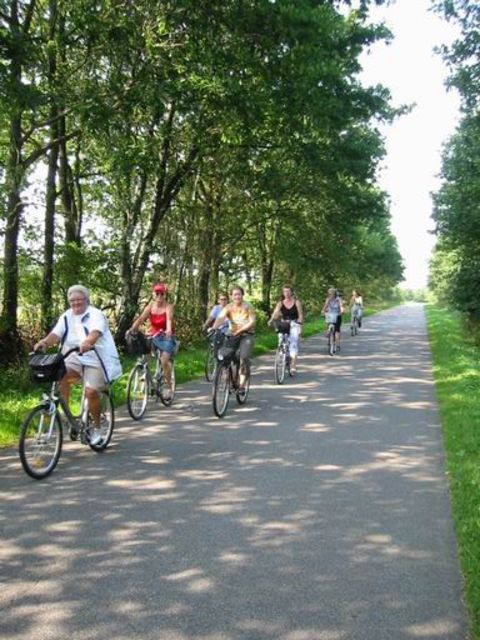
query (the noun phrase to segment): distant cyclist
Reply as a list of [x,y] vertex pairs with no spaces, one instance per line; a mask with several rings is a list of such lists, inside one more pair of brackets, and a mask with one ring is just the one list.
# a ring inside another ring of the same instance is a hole
[[[212,308],[206,320],[202,326],[202,329],[205,330],[213,326],[215,321],[228,302],[228,295],[222,291],[218,296],[218,302]],[[229,323],[228,320],[225,320],[224,324],[219,327],[220,331],[224,334],[226,333],[229,327]]]
[[227,346],[234,348],[240,360],[240,392],[245,389],[245,377],[242,372],[244,363],[249,362],[253,348],[255,338],[254,335],[256,320],[255,310],[250,304],[243,301],[244,291],[241,286],[234,286],[231,291],[232,302],[226,305],[219,314],[213,325],[213,329],[219,329],[227,319],[230,323],[230,334],[227,342]]
[[328,294],[321,311],[322,314],[329,313],[336,314],[337,318],[335,324],[335,346],[337,351],[340,351],[340,335],[342,320],[342,315],[344,312],[344,307],[343,302],[336,288],[330,287],[328,290]]
[[284,284],[282,288],[282,297],[278,302],[273,311],[270,319],[267,323],[271,324],[279,320],[290,321],[290,355],[291,359],[290,372],[295,375],[298,354],[299,350],[299,339],[301,332],[303,321],[303,310],[301,302],[294,294],[292,286],[288,284]]
[[358,327],[361,327],[361,324],[363,312],[363,298],[359,290],[353,290],[349,303],[351,311],[351,323],[353,326],[354,317],[357,316]]
[[148,319],[149,323],[149,333],[152,337],[154,346],[161,352],[160,358],[165,377],[166,390],[165,397],[168,400],[171,395],[171,373],[172,369],[171,362],[171,358],[175,351],[176,346],[175,333],[174,310],[173,306],[167,302],[167,286],[163,283],[158,283],[153,286],[153,300],[147,304],[143,311],[133,323],[127,333],[135,333]]

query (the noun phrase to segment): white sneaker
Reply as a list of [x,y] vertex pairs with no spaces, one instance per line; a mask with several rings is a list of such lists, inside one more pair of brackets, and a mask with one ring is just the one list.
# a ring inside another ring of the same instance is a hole
[[96,446],[94,445],[98,445],[101,442],[103,438],[102,436],[101,429],[95,428],[91,429],[90,430],[90,444]]

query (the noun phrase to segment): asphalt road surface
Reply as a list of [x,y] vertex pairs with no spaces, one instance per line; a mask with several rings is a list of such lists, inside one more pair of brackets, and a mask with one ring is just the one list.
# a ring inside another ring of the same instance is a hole
[[181,386],[174,408],[154,407],[139,424],[130,420],[124,410],[119,411],[115,436],[106,454],[96,454],[77,443],[67,443],[57,469],[47,481],[32,481],[21,469],[15,450],[0,450],[0,638],[11,640],[241,640],[460,640],[468,635],[450,506],[423,308],[412,304],[365,319],[360,335],[352,339],[344,333],[341,355],[328,357],[324,334],[303,342],[298,376],[282,386],[273,384],[273,354],[255,360],[251,393],[244,408],[232,401],[226,417],[220,420],[213,416],[209,384],[201,381]]

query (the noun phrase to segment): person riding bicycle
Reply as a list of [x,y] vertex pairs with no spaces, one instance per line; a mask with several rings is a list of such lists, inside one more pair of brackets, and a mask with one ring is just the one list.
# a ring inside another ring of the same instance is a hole
[[[202,329],[206,330],[212,326],[217,318],[228,302],[228,296],[225,292],[220,292],[217,299],[218,300],[217,304],[213,306],[206,320],[202,325]],[[229,323],[226,319],[224,323],[219,329],[222,334],[226,334],[229,328]]]
[[361,324],[363,312],[363,298],[359,290],[353,290],[349,303],[351,310],[351,323],[353,326],[354,317],[357,317],[358,326],[361,327]]
[[157,283],[152,287],[153,300],[147,304],[143,311],[133,323],[127,333],[135,333],[148,319],[149,323],[148,335],[152,337],[154,346],[160,351],[160,358],[165,377],[165,383],[166,385],[165,396],[167,400],[171,396],[172,390],[172,372],[171,357],[175,352],[177,344],[175,337],[174,307],[166,301],[167,291],[167,286],[163,283]]
[[240,361],[240,379],[239,384],[241,393],[245,386],[244,363],[248,363],[250,359],[254,343],[254,332],[256,321],[256,317],[254,309],[250,304],[243,301],[244,291],[241,286],[234,286],[231,291],[232,302],[226,305],[219,314],[213,325],[214,330],[219,329],[227,319],[230,323],[230,334],[227,341],[227,346],[235,349]]
[[342,320],[342,315],[344,312],[344,307],[343,302],[336,288],[330,287],[328,290],[328,294],[321,311],[322,314],[331,313],[336,315],[335,330],[335,346],[337,351],[340,351],[340,335]]
[[[60,316],[50,333],[34,345],[34,351],[39,351],[60,343],[64,353],[75,347],[79,347],[79,352],[70,354],[65,361],[67,371],[59,383],[59,390],[67,405],[70,397],[71,385],[83,380],[85,384],[85,393],[95,426],[90,436],[90,444],[98,444],[102,438],[100,430],[100,393],[109,382],[121,376],[122,370],[120,359],[106,317],[102,311],[90,304],[90,291],[82,285],[73,285],[68,289],[67,296],[71,308]],[[90,351],[94,346],[96,352]]]
[[[289,347],[291,361],[290,370],[291,374],[295,374],[299,347],[299,339],[301,332],[303,321],[303,310],[301,302],[294,294],[292,286],[288,284],[284,284],[282,288],[282,297],[278,302],[274,309],[267,324],[274,324],[279,321],[285,321],[289,322],[290,349]],[[276,330],[279,329],[277,324]],[[281,337],[279,332],[279,339]]]

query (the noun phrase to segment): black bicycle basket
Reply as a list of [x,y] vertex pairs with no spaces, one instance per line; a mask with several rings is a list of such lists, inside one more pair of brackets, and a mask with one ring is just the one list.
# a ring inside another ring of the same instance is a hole
[[129,333],[126,339],[127,353],[132,356],[139,356],[150,353],[151,349],[151,339],[141,332],[135,333]]
[[280,320],[274,320],[273,325],[276,332],[281,333],[289,334],[290,332],[290,321],[286,320]]
[[60,352],[53,354],[43,354],[39,353],[30,355],[28,362],[32,378],[37,382],[54,382],[60,380],[66,373],[66,369],[64,357]]

